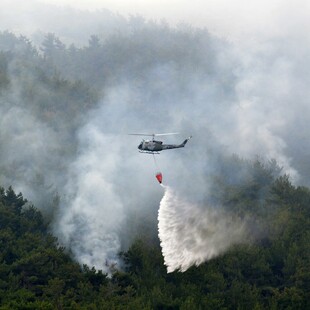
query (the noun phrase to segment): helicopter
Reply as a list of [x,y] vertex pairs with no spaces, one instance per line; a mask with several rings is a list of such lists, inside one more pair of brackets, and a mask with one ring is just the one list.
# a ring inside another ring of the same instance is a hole
[[191,136],[186,139],[180,144],[165,144],[164,145],[162,141],[155,140],[155,137],[158,136],[174,135],[179,133],[162,133],[152,134],[137,133],[133,133],[128,135],[150,136],[153,138],[150,140],[142,140],[138,147],[140,153],[155,154],[160,154],[159,152],[163,150],[166,150],[180,148],[184,147],[188,141],[188,140],[192,138],[192,136]]

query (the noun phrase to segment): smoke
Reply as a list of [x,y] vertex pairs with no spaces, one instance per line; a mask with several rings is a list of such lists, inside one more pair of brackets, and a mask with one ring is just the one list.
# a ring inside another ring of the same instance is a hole
[[[65,191],[68,197],[64,202],[63,210],[61,218],[57,222],[57,233],[61,235],[61,240],[67,244],[73,253],[74,257],[81,262],[104,270],[107,266],[117,263],[118,260],[117,255],[121,248],[119,236],[121,226],[124,221],[124,213],[123,206],[118,196],[113,187],[113,176],[118,155],[119,149],[113,147],[113,137],[102,135],[93,127],[87,126],[81,133],[81,154],[74,163],[70,166],[70,177]],[[105,154],[103,153],[105,145],[111,145],[109,153]]]
[[[139,210],[140,216],[144,214],[150,205],[143,205],[147,196],[150,201],[159,201],[146,188],[153,185],[149,177],[142,177],[152,172],[151,157],[149,160],[140,158],[135,145],[135,141],[131,141],[123,127],[133,128],[135,122],[134,115],[128,117],[130,110],[128,106],[128,100],[137,93],[123,86],[122,91],[119,87],[113,91],[99,104],[97,108],[89,113],[86,124],[78,130],[78,155],[69,167],[69,174],[65,188],[66,197],[63,199],[59,214],[59,219],[54,222],[54,231],[72,252],[76,260],[109,272],[110,266],[122,267],[118,256],[119,252],[129,245],[135,234],[135,228],[127,228],[129,215],[135,210]],[[126,125],[126,120],[130,123]]]
[[65,44],[73,44],[76,46],[82,46],[86,45],[91,35],[98,33],[102,38],[106,38],[112,33],[119,31],[126,31],[127,22],[124,17],[105,8],[95,12],[90,12],[86,10],[81,10],[72,6],[66,6],[56,5],[45,3],[39,0],[28,0],[28,2],[16,0],[11,1],[5,0],[1,0],[0,23],[0,29],[13,31],[15,33],[29,37],[35,44],[40,45],[46,33],[54,33],[58,35]]
[[26,109],[11,102],[1,101],[0,114],[1,114],[0,137],[1,143],[0,162],[1,176],[0,174],[1,185],[6,186],[13,185],[15,190],[26,193],[27,199],[34,202],[46,213],[52,212],[50,208],[53,202],[53,198],[57,191],[56,185],[60,187],[63,183],[60,173],[64,163],[59,161],[59,139],[54,131],[48,126],[40,121],[31,113]]
[[158,213],[158,232],[165,264],[169,273],[178,270],[183,272],[193,265],[197,266],[206,261],[224,252],[234,244],[245,242],[247,234],[245,220],[242,221],[235,216],[227,213],[220,209],[207,207],[203,209],[189,202],[177,192],[168,186],[164,186],[165,193],[160,203],[160,207]]
[[[308,36],[301,26],[308,23],[304,17],[300,20],[294,19],[272,19],[271,25],[278,25],[271,35],[257,38],[249,36],[247,40],[228,43],[210,35],[207,31],[188,28],[170,28],[166,25],[142,22],[136,31],[132,24],[129,32],[109,38],[93,60],[105,66],[83,64],[83,68],[94,68],[87,76],[107,76],[108,83],[100,89],[102,97],[90,111],[78,107],[82,120],[77,121],[70,136],[65,129],[72,121],[70,113],[59,119],[38,117],[35,108],[53,98],[53,90],[48,90],[29,74],[13,81],[7,94],[1,93],[0,153],[2,186],[11,185],[31,200],[42,210],[50,210],[53,193],[57,192],[60,198],[59,206],[53,210],[52,229],[61,242],[70,250],[77,261],[108,271],[108,265],[116,263],[121,266],[117,252],[128,248],[136,236],[142,235],[141,226],[147,231],[156,231],[156,213],[161,199],[159,214],[159,235],[168,271],[185,270],[193,264],[197,265],[224,252],[233,244],[244,242],[248,234],[247,221],[241,220],[233,213],[212,202],[214,191],[213,178],[219,175],[228,180],[237,180],[248,173],[225,164],[223,157],[234,153],[242,157],[252,159],[260,156],[266,159],[275,158],[297,184],[310,185],[309,159],[310,149],[308,141],[310,106],[309,80],[310,46]],[[180,143],[190,135],[194,135],[184,149],[165,151],[156,158],[167,187],[163,197],[154,175],[155,169],[152,156],[137,153],[140,139],[126,135],[133,132],[180,132],[180,136],[165,137],[165,143]],[[66,25],[67,30],[50,25],[48,19],[42,26],[41,31],[54,31],[67,40],[85,42],[90,34],[98,33],[103,39],[107,34],[90,22],[87,26],[71,22],[65,10],[62,26]],[[42,21],[37,14],[30,24],[25,18],[15,23],[11,13],[1,20],[3,28],[27,24],[32,32]],[[29,83],[32,91],[47,94],[37,102],[25,102],[21,83]],[[43,110],[48,115],[53,114],[53,109],[66,107],[66,97],[52,99],[51,111]],[[104,30],[124,28],[123,19],[116,17]],[[10,72],[11,76],[22,67],[27,71],[27,66],[16,65]],[[73,79],[83,78],[76,69]],[[283,16],[290,16],[287,9],[282,9]],[[99,16],[88,11],[87,16]],[[260,29],[261,23],[256,22],[255,27]],[[81,62],[88,58],[79,57]]]

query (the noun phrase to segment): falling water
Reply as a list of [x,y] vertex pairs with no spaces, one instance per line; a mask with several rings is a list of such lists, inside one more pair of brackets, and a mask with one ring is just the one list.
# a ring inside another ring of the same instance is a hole
[[164,185],[165,193],[160,203],[160,207],[158,213],[158,232],[165,264],[168,272],[172,272],[176,270],[183,272],[193,265],[197,266],[206,261],[222,253],[226,250],[233,244],[245,242],[246,224],[239,219],[232,216],[217,208],[204,208],[189,202],[180,195],[173,189]]

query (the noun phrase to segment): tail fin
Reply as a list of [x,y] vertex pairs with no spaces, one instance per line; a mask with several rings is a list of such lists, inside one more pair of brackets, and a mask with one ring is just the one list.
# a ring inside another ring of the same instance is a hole
[[191,136],[186,139],[184,141],[180,146],[180,147],[184,147],[188,141],[193,137]]

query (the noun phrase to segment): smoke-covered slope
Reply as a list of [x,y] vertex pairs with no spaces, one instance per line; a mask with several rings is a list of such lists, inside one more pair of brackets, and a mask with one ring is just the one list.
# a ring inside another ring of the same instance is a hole
[[[207,215],[210,206],[225,224],[225,217],[221,217],[224,206],[214,201],[215,191],[214,180],[218,176],[233,182],[248,175],[247,169],[236,170],[234,166],[225,165],[224,157],[233,154],[252,159],[258,156],[268,160],[275,158],[285,173],[289,173],[294,181],[308,184],[308,148],[305,138],[308,130],[309,102],[308,76],[307,71],[309,44],[302,36],[294,36],[295,45],[287,45],[285,36],[247,47],[230,44],[212,36],[207,31],[188,27],[172,28],[164,23],[158,24],[134,20],[128,21],[128,32],[120,32],[105,38],[100,31],[90,38],[89,45],[82,48],[67,46],[55,35],[47,35],[38,50],[24,38],[17,38],[8,33],[1,33],[1,142],[1,181],[4,186],[11,184],[53,217],[51,227],[79,262],[106,269],[106,265],[117,260],[117,254],[122,248],[126,248],[138,233],[140,223],[150,221],[151,230],[156,232],[156,215],[163,192],[155,183],[152,158],[137,152],[136,146],[140,141],[126,134],[132,132],[181,132],[180,137],[168,137],[166,142],[177,142],[191,134],[193,138],[184,149],[167,151],[157,159],[168,186],[180,193],[189,206],[198,204]],[[225,242],[219,246],[219,253],[231,244]],[[207,255],[197,261],[212,257]],[[187,217],[187,211],[182,216]]]

